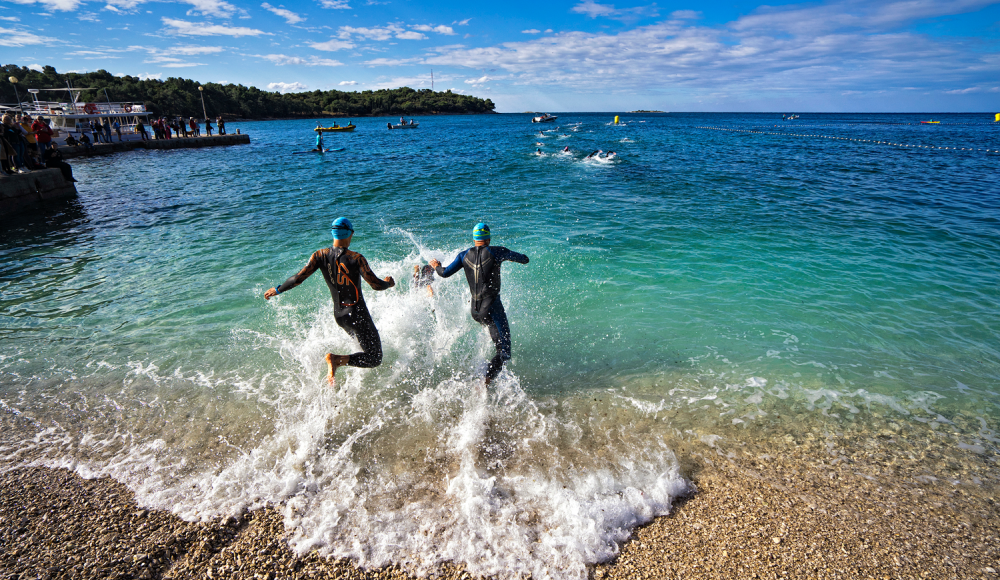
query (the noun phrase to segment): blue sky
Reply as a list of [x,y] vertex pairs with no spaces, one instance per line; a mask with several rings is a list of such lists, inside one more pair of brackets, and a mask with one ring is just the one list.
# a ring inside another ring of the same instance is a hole
[[607,3],[591,0],[538,3],[516,0],[501,2],[418,2],[403,0],[309,0],[253,2],[218,0],[0,0],[0,63],[55,66],[60,72],[105,69],[113,73],[156,78],[179,76],[206,82],[234,82],[282,91],[325,89],[360,90],[404,86],[426,88],[445,89],[492,98],[500,112],[531,110],[570,111],[621,111],[641,108],[674,111],[1000,111],[1000,0],[915,0],[758,3],[744,0]]

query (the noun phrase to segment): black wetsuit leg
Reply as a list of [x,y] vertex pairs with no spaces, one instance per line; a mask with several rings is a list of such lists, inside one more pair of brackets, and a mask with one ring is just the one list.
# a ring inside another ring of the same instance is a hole
[[359,342],[362,352],[355,353],[350,355],[348,365],[353,367],[370,368],[376,367],[381,364],[383,356],[380,337],[368,310],[363,303],[350,309],[349,314],[335,318],[338,325]]
[[511,359],[511,338],[509,326],[505,311],[498,295],[492,301],[490,305],[482,304],[487,307],[478,311],[473,310],[472,314],[474,319],[488,328],[490,336],[496,349],[496,353],[489,363],[486,373],[486,378],[492,381],[502,369],[504,362]]

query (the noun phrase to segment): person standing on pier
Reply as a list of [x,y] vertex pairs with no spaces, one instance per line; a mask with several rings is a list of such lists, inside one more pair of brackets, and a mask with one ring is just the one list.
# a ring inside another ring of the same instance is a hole
[[48,125],[47,120],[43,117],[39,116],[32,125],[32,129],[35,133],[38,150],[40,155],[44,155],[44,151],[50,146],[53,133],[52,129]]
[[135,127],[135,132],[141,135],[143,142],[149,139],[147,131],[141,119],[139,119]]
[[213,128],[211,124],[211,120],[207,117],[205,120],[205,125],[207,136],[210,137],[212,136],[212,130]]
[[219,116],[217,119],[218,134],[221,135],[226,135],[225,124],[224,120],[222,116]]
[[354,234],[353,225],[347,217],[338,217],[332,224],[333,245],[314,252],[306,266],[298,273],[281,284],[266,291],[263,297],[267,300],[297,286],[317,270],[321,270],[334,302],[334,312],[336,323],[361,345],[361,351],[350,355],[335,355],[329,352],[325,357],[328,367],[327,381],[332,386],[335,380],[335,370],[341,366],[351,366],[363,368],[373,368],[380,365],[383,357],[380,337],[369,312],[361,290],[360,281],[362,277],[376,291],[387,290],[396,284],[390,275],[381,280],[373,273],[366,259],[360,254],[348,249]]
[[112,136],[111,131],[112,127],[108,118],[105,118],[103,124],[103,128],[107,144],[108,143],[112,143]]
[[121,125],[116,119],[112,125],[112,126],[116,133],[120,143],[121,141],[122,143]]

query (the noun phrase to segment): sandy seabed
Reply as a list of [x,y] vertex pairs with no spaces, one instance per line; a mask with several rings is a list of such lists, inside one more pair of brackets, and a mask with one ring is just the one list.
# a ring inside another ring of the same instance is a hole
[[[682,461],[682,470],[699,491],[677,503],[672,513],[636,530],[614,561],[592,567],[588,574],[598,579],[697,578],[1000,578],[1000,512],[995,493],[1000,488],[996,453],[952,453],[945,433],[870,432],[837,434],[839,450],[830,455],[830,437],[740,437],[740,433],[710,438],[682,437],[672,443]],[[402,567],[360,571],[351,561],[327,559],[314,554],[298,556],[288,548],[282,517],[274,507],[245,513],[238,519],[190,524],[169,513],[140,508],[129,488],[109,478],[86,480],[67,470],[7,464],[0,476],[0,579],[49,578],[224,578],[381,579],[410,577]],[[470,578],[460,566],[440,568],[437,578]]]

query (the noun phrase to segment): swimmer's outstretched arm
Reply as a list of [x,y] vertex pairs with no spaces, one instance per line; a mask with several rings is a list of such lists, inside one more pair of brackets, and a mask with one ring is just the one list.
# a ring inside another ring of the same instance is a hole
[[385,290],[394,286],[395,286],[395,280],[390,276],[385,277],[384,280],[377,277],[371,269],[366,259],[362,255],[360,258],[360,271],[361,275],[372,288],[377,291]]
[[300,284],[318,269],[319,265],[319,261],[317,257],[318,252],[313,254],[305,267],[298,273],[289,278],[284,282],[276,287],[270,289],[265,292],[264,297],[267,300]]
[[463,260],[468,250],[465,250],[459,254],[451,264],[446,268],[442,268],[442,263],[435,259],[430,261],[429,264],[434,268],[439,277],[445,278],[449,277],[461,269]]

